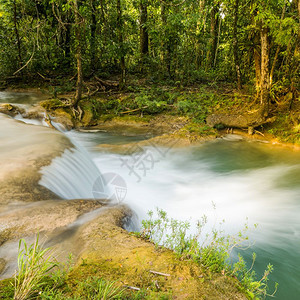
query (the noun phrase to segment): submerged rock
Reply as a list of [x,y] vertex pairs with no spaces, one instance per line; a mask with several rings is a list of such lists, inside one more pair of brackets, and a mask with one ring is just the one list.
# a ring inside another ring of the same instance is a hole
[[16,115],[25,113],[25,110],[22,108],[16,105],[11,104],[7,103],[2,103],[4,104],[0,104],[0,113],[3,113],[12,117],[16,116]]

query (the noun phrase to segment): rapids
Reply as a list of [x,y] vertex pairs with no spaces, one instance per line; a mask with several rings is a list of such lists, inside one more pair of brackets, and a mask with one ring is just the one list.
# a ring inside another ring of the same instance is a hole
[[[236,234],[247,221],[251,228],[253,224],[259,224],[256,230],[249,229],[248,234],[253,245],[250,249],[240,252],[251,265],[251,254],[254,250],[258,254],[254,267],[260,278],[269,262],[275,267],[269,284],[272,292],[275,280],[280,283],[276,299],[298,299],[300,292],[300,217],[300,153],[278,146],[274,146],[267,143],[247,142],[236,136],[231,136],[184,149],[177,149],[171,145],[161,146],[150,144],[141,152],[116,154],[100,145],[109,144],[116,146],[126,143],[138,148],[138,141],[146,139],[144,135],[119,135],[106,132],[86,132],[70,131],[63,134],[77,147],[69,148],[52,160],[51,165],[41,169],[40,184],[64,199],[87,198],[107,198],[127,204],[134,210],[140,221],[147,216],[147,212],[158,207],[165,210],[173,218],[190,221],[193,229],[196,221],[204,215],[208,217],[207,231],[224,220],[222,227],[227,234]],[[8,156],[9,148],[16,146],[7,144],[0,147],[0,154]],[[41,121],[25,121],[41,127],[46,124]],[[10,98],[0,93],[1,102]],[[26,103],[26,101],[13,98],[12,102]],[[0,131],[3,136],[5,128],[1,126]],[[42,132],[46,136],[50,130],[46,130]],[[6,118],[1,116],[2,123]],[[20,116],[16,118],[22,120]]]

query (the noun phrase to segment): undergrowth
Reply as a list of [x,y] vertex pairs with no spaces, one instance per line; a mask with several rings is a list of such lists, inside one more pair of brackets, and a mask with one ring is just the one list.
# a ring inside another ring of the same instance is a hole
[[180,257],[184,259],[190,259],[209,269],[210,271],[238,278],[241,284],[241,289],[252,299],[264,299],[267,295],[272,297],[276,293],[278,284],[276,283],[274,292],[270,295],[268,292],[268,284],[269,276],[273,270],[273,266],[269,264],[266,269],[262,277],[259,280],[253,268],[256,256],[253,252],[251,268],[247,268],[246,263],[242,255],[238,254],[238,262],[233,262],[231,256],[233,250],[244,249],[249,247],[249,240],[246,234],[249,228],[247,222],[242,230],[235,235],[226,235],[222,229],[222,222],[218,228],[214,227],[208,233],[205,227],[208,221],[205,215],[197,222],[196,229],[196,233],[190,235],[189,230],[191,226],[190,222],[177,220],[168,217],[165,211],[158,209],[155,214],[151,211],[148,212],[149,218],[142,221],[142,227],[141,232],[136,235],[155,243],[156,247],[164,247],[173,250]]
[[[273,266],[269,264],[259,280],[253,268],[256,258],[256,253],[252,257],[252,266],[248,268],[243,257],[239,253],[237,261],[232,261],[232,251],[249,247],[249,242],[246,234],[249,229],[248,224],[236,235],[226,235],[222,229],[222,222],[209,231],[206,229],[208,221],[205,215],[196,223],[196,231],[193,235],[189,233],[191,226],[190,222],[177,220],[168,217],[165,211],[157,209],[155,215],[151,210],[148,214],[149,218],[142,221],[142,230],[135,235],[154,242],[157,248],[163,247],[173,250],[180,259],[190,259],[214,273],[218,273],[237,278],[241,284],[240,289],[251,299],[264,299],[267,295],[272,296],[276,293],[277,287],[276,283],[274,294],[270,295],[268,289],[269,276],[273,270]],[[19,241],[18,268],[13,279],[0,283],[0,299],[7,299],[21,300],[30,299],[42,299],[46,300],[63,299],[151,299],[151,290],[129,291],[126,287],[117,281],[111,281],[99,276],[91,275],[79,280],[68,278],[72,268],[72,257],[70,256],[66,264],[58,263],[54,257],[51,249],[42,247],[39,243],[39,235],[37,235],[35,242],[29,246],[23,239]],[[169,299],[170,295],[169,291],[161,294],[160,299]]]

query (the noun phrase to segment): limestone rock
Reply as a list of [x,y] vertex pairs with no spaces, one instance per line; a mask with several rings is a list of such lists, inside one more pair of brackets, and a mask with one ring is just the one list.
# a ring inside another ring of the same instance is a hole
[[257,127],[270,122],[274,122],[276,118],[270,118],[266,119],[260,116],[259,112],[254,112],[256,113],[248,114],[213,114],[208,116],[206,120],[207,124],[211,127],[217,127],[218,125],[222,125],[229,128],[240,128]]

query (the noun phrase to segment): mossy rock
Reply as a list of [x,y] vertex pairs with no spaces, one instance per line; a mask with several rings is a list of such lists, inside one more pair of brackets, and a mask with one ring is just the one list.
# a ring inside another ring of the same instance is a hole
[[94,115],[92,109],[89,108],[84,110],[83,115],[81,122],[82,123],[84,127],[91,125],[92,125],[92,124],[94,120]]
[[53,115],[55,118],[55,122],[57,122],[63,125],[68,130],[74,128],[74,120],[72,111],[68,108],[57,108],[50,114]]
[[62,101],[56,98],[52,99],[50,99],[42,101],[39,103],[40,105],[41,106],[47,110],[52,110],[60,107],[64,107],[65,105]]
[[0,113],[3,113],[13,117],[17,115],[18,114],[22,114],[26,111],[22,108],[8,103],[2,103],[4,104],[0,104]]

